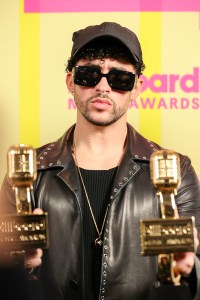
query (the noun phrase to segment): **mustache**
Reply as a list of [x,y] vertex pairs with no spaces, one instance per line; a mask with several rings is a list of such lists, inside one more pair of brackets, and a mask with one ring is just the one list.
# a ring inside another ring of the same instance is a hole
[[109,101],[113,102],[113,100],[109,97],[107,93],[100,93],[100,92],[96,94],[97,95],[92,96],[87,100],[90,101],[96,98],[100,98],[109,100]]

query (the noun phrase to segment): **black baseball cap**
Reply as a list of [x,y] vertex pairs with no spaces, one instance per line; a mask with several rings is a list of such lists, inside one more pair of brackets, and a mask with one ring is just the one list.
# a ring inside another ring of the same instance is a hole
[[73,33],[72,42],[73,40],[73,45],[71,55],[71,57],[74,57],[85,45],[94,40],[98,38],[110,37],[115,38],[125,45],[128,49],[132,55],[136,62],[141,61],[142,61],[142,52],[141,48],[140,43],[135,33],[129,29],[118,24],[119,23],[111,22],[104,22],[103,24],[97,25],[89,26]]

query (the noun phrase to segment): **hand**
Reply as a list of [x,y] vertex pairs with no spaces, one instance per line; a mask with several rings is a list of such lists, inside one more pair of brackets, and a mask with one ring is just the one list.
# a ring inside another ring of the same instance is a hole
[[26,251],[24,259],[24,267],[30,269],[40,266],[42,262],[42,256],[43,254],[42,249],[37,248],[37,249],[30,250]]
[[[178,273],[176,274],[186,275],[186,276],[190,274],[191,273],[194,266],[194,261],[195,253],[193,252],[181,252],[175,254],[174,257],[176,263],[174,269],[175,274]],[[194,226],[194,246],[195,250],[197,249],[199,245],[198,232],[196,228]],[[175,206],[175,217],[178,218],[179,218],[179,216],[177,206]]]
[[[176,262],[175,271],[175,272],[179,273],[184,276],[190,275],[190,274],[192,271],[194,265],[194,261],[195,253],[193,252],[184,252],[182,253],[176,253],[174,257]],[[199,245],[198,235],[197,230],[198,229],[194,228],[194,237],[195,249],[197,249]]]
[[[41,265],[42,261],[42,257],[43,253],[42,249],[36,248],[38,249],[34,249],[26,251],[24,259],[24,267],[28,269],[32,269]],[[40,208],[36,208],[33,212],[35,214],[42,214],[43,212]]]

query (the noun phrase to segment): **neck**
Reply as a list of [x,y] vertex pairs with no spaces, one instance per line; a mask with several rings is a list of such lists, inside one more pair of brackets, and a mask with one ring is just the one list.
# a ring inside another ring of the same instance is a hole
[[77,159],[79,166],[86,169],[97,170],[109,169],[118,166],[121,160],[122,156],[124,152],[124,148],[127,132],[127,127],[126,122],[117,122],[111,125],[103,127],[93,125],[88,123],[86,127],[78,124],[77,122],[74,134],[74,143],[76,150]]

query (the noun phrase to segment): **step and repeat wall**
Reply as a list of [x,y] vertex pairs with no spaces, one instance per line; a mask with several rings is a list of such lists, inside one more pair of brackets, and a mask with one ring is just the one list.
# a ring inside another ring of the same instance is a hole
[[128,121],[143,135],[167,148],[175,150],[189,156],[196,171],[200,176],[200,49],[200,0],[178,0],[174,1],[160,0],[151,1],[147,0],[128,0],[118,1],[75,0],[71,1],[61,0],[7,0],[0,2],[0,37],[1,41],[0,54],[0,126],[1,130],[0,157],[0,185],[6,172],[6,154],[9,146],[16,143],[31,144],[36,147],[55,140],[63,134],[69,126],[76,121],[76,107],[71,96],[68,92],[65,83],[65,66],[70,54],[72,43],[72,33],[89,25],[99,24],[105,21],[116,22],[131,29],[138,35],[142,46],[146,68],[143,75],[144,83],[143,91],[136,101],[130,105],[128,113]]

